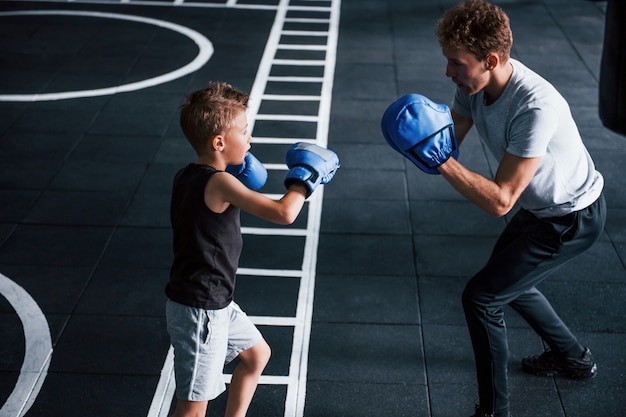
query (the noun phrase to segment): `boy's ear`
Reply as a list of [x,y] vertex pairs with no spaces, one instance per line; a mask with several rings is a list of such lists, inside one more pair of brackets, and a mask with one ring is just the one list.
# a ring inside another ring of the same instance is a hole
[[224,139],[222,135],[217,135],[212,138],[211,142],[213,149],[218,151],[222,151],[224,147]]

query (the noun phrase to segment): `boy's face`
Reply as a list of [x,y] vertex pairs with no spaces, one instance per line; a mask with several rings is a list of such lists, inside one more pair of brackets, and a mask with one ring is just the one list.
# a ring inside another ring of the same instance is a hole
[[474,54],[468,52],[465,48],[457,49],[442,48],[443,55],[447,58],[446,74],[461,90],[465,94],[469,96],[476,94],[486,87],[489,82],[489,73],[483,61],[479,61]]
[[227,129],[224,135],[225,150],[227,154],[228,163],[234,165],[242,164],[245,156],[251,146],[250,145],[252,138],[248,132],[248,125],[247,116],[245,111],[241,111],[234,119],[229,129]]

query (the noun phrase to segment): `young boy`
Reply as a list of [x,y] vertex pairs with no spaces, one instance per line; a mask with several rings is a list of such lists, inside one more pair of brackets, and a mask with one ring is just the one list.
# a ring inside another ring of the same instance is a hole
[[223,82],[211,82],[207,88],[191,93],[181,108],[180,121],[182,130],[197,155],[197,163],[191,163],[177,173],[174,179],[171,206],[174,258],[166,291],[168,299],[166,309],[167,326],[174,352],[177,404],[173,417],[205,416],[208,404],[225,390],[222,366],[237,357],[241,360],[233,372],[225,413],[226,417],[245,416],[257,386],[258,380],[270,357],[270,348],[252,322],[233,300],[236,272],[243,241],[240,229],[240,209],[275,223],[290,224],[294,222],[306,199],[319,185],[330,181],[339,165],[338,157],[333,152],[313,144],[297,143],[287,153],[286,159],[289,170],[285,183],[288,192],[277,202],[255,191],[264,184],[267,174],[262,164],[249,153],[251,137],[247,130],[246,114],[248,95]]

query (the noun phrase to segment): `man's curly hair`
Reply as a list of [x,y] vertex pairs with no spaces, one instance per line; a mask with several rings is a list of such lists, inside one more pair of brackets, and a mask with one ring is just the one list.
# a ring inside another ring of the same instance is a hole
[[442,17],[437,23],[435,33],[438,38],[441,47],[456,50],[464,47],[480,61],[484,60],[489,53],[497,53],[503,62],[508,61],[513,41],[509,18],[500,7],[483,0],[470,0],[458,4],[446,11]]

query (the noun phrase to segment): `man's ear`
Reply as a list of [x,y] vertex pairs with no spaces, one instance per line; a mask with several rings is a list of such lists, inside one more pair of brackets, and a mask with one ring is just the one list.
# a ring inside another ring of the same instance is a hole
[[489,54],[488,54],[485,60],[485,65],[487,70],[492,70],[497,67],[498,63],[499,63],[499,59],[498,55],[491,53]]

